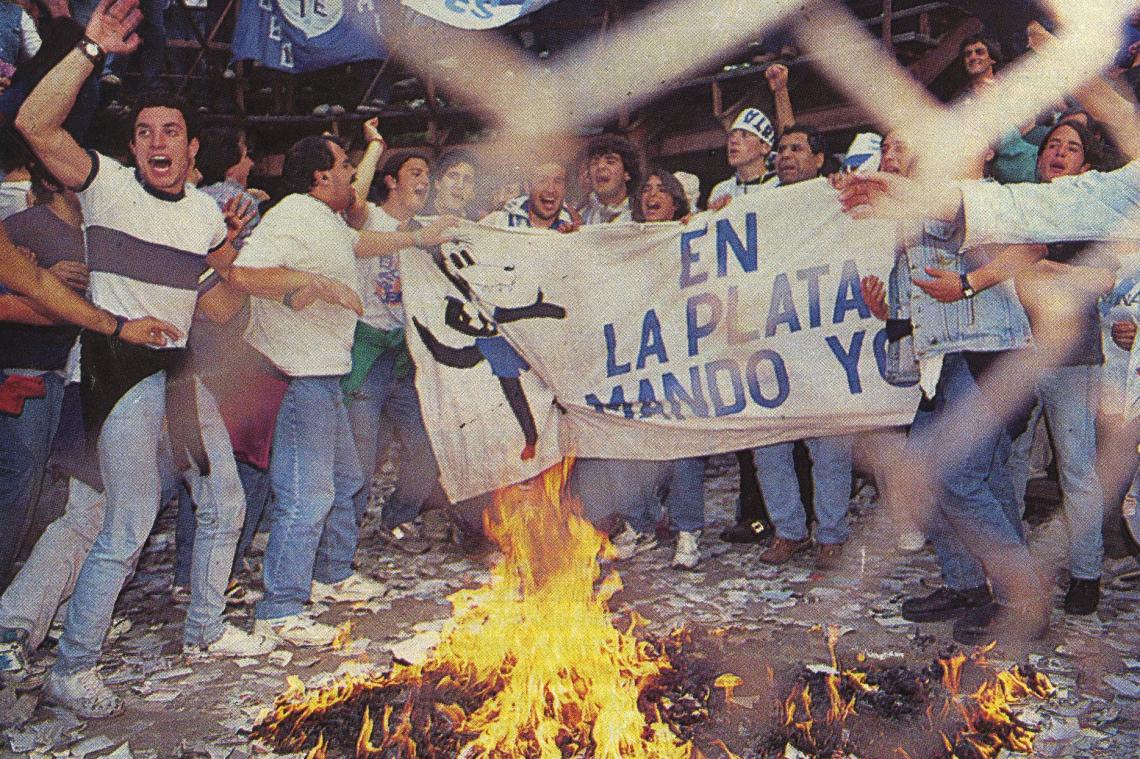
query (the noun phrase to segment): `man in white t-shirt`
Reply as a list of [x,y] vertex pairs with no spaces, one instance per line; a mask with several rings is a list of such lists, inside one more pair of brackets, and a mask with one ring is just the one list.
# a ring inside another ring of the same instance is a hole
[[[379,596],[381,585],[352,571],[350,558],[355,549],[356,519],[353,500],[364,481],[339,380],[351,369],[355,325],[364,308],[358,293],[357,257],[390,255],[396,250],[391,235],[351,229],[342,214],[357,211],[353,182],[355,171],[339,138],[326,135],[302,138],[286,154],[282,178],[288,195],[268,212],[246,242],[232,268],[219,272],[230,286],[251,295],[251,316],[245,339],[289,381],[276,421],[270,470],[276,505],[263,567],[266,594],[255,610],[257,632],[302,645],[329,645],[338,630],[303,613],[308,600],[344,601]],[[413,244],[413,235],[402,233],[404,247]]]
[[[383,234],[393,249],[391,255],[358,256],[356,263],[364,309],[355,329],[351,373],[342,380],[342,389],[349,398],[349,415],[366,485],[356,496],[356,515],[359,524],[367,507],[371,480],[380,452],[382,416],[390,425],[401,447],[396,487],[381,509],[382,536],[395,548],[411,553],[423,553],[431,547],[419,534],[413,522],[437,485],[438,467],[427,435],[414,382],[414,367],[405,343],[405,320],[399,264],[400,251],[415,254],[413,249],[439,245],[445,232],[458,218],[446,215],[423,229],[414,217],[425,205],[430,187],[430,162],[427,152],[408,150],[389,153],[374,180],[366,170],[368,154],[357,172],[358,197],[369,186],[377,203],[367,202],[363,229]],[[369,138],[370,150],[377,140]]]
[[[46,169],[62,183],[78,192],[85,222],[91,300],[116,315],[120,326],[109,336],[87,331],[82,337],[82,393],[85,422],[107,496],[105,523],[84,564],[68,609],[57,661],[45,685],[44,697],[89,718],[107,717],[121,709],[122,701],[104,685],[95,670],[103,640],[111,624],[114,604],[152,527],[160,504],[157,452],[165,418],[197,506],[198,536],[193,559],[193,590],[184,630],[184,647],[220,655],[257,655],[273,649],[273,642],[223,623],[224,591],[240,527],[244,501],[227,433],[209,392],[195,378],[184,347],[197,300],[197,282],[208,265],[225,265],[233,258],[232,240],[245,223],[235,215],[224,216],[209,197],[185,185],[196,149],[194,113],[180,100],[164,93],[140,98],[129,143],[136,170],[81,148],[62,126],[84,81],[107,52],[128,52],[139,42],[132,32],[139,19],[134,0],[103,1],[94,13],[77,48],[51,70],[31,93],[14,122]],[[135,348],[118,339],[127,320],[151,314],[171,323],[180,333],[167,350]]]

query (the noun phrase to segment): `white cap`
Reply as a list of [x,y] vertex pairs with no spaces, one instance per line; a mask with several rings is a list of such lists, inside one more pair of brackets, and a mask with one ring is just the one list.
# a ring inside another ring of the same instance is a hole
[[700,192],[700,180],[696,175],[682,171],[673,172],[673,175],[682,186],[691,209],[695,211]]
[[751,132],[771,146],[775,144],[775,130],[772,124],[761,110],[754,108],[747,108],[740,113],[732,125],[730,131],[740,129]]

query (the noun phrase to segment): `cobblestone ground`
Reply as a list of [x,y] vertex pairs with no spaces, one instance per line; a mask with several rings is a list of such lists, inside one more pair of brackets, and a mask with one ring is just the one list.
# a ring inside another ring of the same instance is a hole
[[[488,579],[486,567],[443,542],[421,557],[395,552],[380,540],[371,521],[365,524],[358,560],[361,571],[388,584],[385,597],[354,607],[328,609],[321,621],[353,620],[352,643],[344,651],[319,653],[286,647],[263,659],[201,662],[184,659],[178,652],[183,608],[172,603],[173,515],[165,513],[116,612],[115,626],[100,667],[105,679],[127,702],[126,712],[115,719],[82,723],[67,713],[36,705],[38,685],[54,657],[50,642],[38,654],[32,676],[1,691],[0,718],[8,726],[0,757],[200,757],[240,759],[258,751],[248,741],[248,729],[292,674],[313,685],[344,671],[389,667],[392,645],[438,626],[451,612],[445,596]],[[671,546],[663,545],[620,566],[626,589],[614,598],[613,611],[624,620],[632,610],[649,620],[649,632],[664,632],[684,624],[696,630],[717,630],[729,655],[723,665],[744,679],[734,699],[745,711],[719,737],[740,756],[749,756],[760,714],[771,705],[759,703],[767,670],[790,671],[802,663],[830,661],[818,625],[839,625],[844,632],[838,645],[842,657],[925,665],[951,642],[947,624],[914,625],[898,616],[898,600],[936,583],[937,569],[930,550],[904,557],[895,547],[895,522],[877,503],[873,486],[864,486],[851,501],[854,533],[839,571],[815,573],[809,553],[778,569],[757,562],[758,548],[721,543],[715,535],[732,520],[737,474],[732,457],[715,457],[709,462],[707,527],[699,569],[692,572],[670,569]],[[1140,585],[1126,579],[1108,579],[1138,568],[1134,559],[1109,562],[1101,611],[1091,618],[1066,617],[1057,609],[1048,637],[1023,650],[994,650],[989,659],[999,665],[1028,660],[1046,673],[1059,688],[1055,699],[1028,707],[1023,718],[1040,729],[1035,756],[1132,757],[1140,755],[1140,628],[1137,624]],[[1047,564],[1056,564],[1065,547],[1061,520],[1051,520],[1033,529],[1033,551]],[[252,623],[250,606],[233,606],[231,620],[246,627]],[[385,482],[378,481],[377,496],[385,494]]]

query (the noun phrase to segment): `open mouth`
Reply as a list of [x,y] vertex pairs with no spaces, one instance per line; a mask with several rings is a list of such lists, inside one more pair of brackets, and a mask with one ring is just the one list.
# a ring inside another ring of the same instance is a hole
[[157,155],[151,157],[148,161],[149,166],[154,170],[162,172],[169,170],[172,165],[172,161],[169,156],[161,155]]

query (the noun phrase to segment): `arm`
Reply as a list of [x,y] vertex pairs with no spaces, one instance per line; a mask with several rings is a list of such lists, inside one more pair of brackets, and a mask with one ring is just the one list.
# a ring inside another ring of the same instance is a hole
[[241,292],[225,281],[218,281],[198,296],[197,309],[200,315],[212,322],[218,324],[225,324],[232,320],[241,310],[248,298],[246,294]]
[[[1118,145],[1128,158],[1140,157],[1140,130],[1136,125],[1136,117],[1134,105],[1113,88],[1103,76],[1097,76],[1092,79],[1081,89],[1075,93],[1076,98],[1092,117],[1107,125],[1112,132]],[[1033,21],[1028,25],[1027,32],[1029,44],[1034,51],[1039,52],[1045,46],[1055,41],[1055,37],[1038,22]]]
[[0,294],[0,322],[9,322],[39,326],[51,326],[59,323],[36,306],[35,302],[25,297],[11,294]]
[[[45,75],[28,96],[16,117],[15,124],[48,171],[69,188],[79,188],[86,182],[92,170],[92,159],[62,126],[72,108],[81,87],[94,68],[94,62],[77,49],[69,53]],[[137,0],[102,0],[87,26],[86,37],[100,47],[103,53],[129,53],[139,45],[139,37],[132,32],[142,18],[137,6]]]
[[[1012,278],[1043,259],[1047,253],[1047,248],[1043,245],[1005,245],[989,262],[965,275],[966,280],[975,292],[980,292],[999,283]],[[962,277],[958,272],[930,267],[926,267],[925,272],[931,279],[912,279],[912,283],[939,302],[949,303],[964,299]]]
[[965,183],[960,186],[966,225],[966,238],[963,245],[969,247],[986,243],[1039,243],[1089,240],[1134,241],[1140,239],[1140,161],[1135,161],[1120,169],[1108,173],[1092,171],[1073,177],[1063,177],[1047,184],[998,185],[994,183]]
[[963,213],[966,226],[965,247],[996,243],[1035,243],[1092,240],[1136,242],[1140,237],[1140,159],[1112,172],[1091,171],[1074,177],[1064,177],[1047,184],[1000,185],[990,182],[921,182],[883,173],[836,175],[832,181],[839,192],[840,207],[855,218],[923,219],[932,218],[951,220]]
[[359,230],[367,219],[367,196],[374,177],[378,162],[386,147],[384,139],[378,130],[378,118],[375,117],[366,121],[362,127],[367,145],[363,156],[357,167],[353,187],[356,198],[354,204],[346,213],[346,218],[350,226]]
[[358,315],[363,315],[363,305],[357,292],[340,281],[320,275],[282,267],[257,268],[232,265],[228,273],[227,283],[237,291],[271,300],[281,301],[293,307],[295,298],[301,298],[305,305],[318,300],[354,311]]
[[990,262],[967,274],[968,281],[975,291],[980,292],[1001,282],[1009,280],[1028,267],[1042,260],[1048,252],[1044,245],[1007,245],[1002,247],[998,253]]
[[782,64],[774,64],[765,69],[765,75],[773,95],[776,115],[776,127],[777,135],[782,134],[783,130],[795,123],[793,108],[788,87],[788,68]]
[[1140,157],[1140,128],[1137,127],[1135,106],[1121,95],[1102,77],[1097,77],[1075,93],[1076,99],[1093,117],[1108,127],[1125,157],[1129,159]]
[[362,230],[359,234],[358,241],[354,249],[357,258],[363,258],[397,254],[398,251],[409,248],[422,248],[434,247],[451,238],[449,231],[459,223],[458,216],[444,215],[428,226],[414,231],[381,232]]
[[116,316],[89,303],[44,269],[36,266],[17,250],[0,226],[0,283],[25,295],[65,321],[105,335],[119,334],[122,339],[131,343],[164,346],[168,341],[180,338],[181,334],[175,327],[163,321],[148,317],[126,321],[120,330]]
[[1066,277],[1066,281],[1078,290],[1098,297],[1111,290],[1115,281],[1114,271],[1096,266],[1075,265],[1066,263],[1044,260],[1037,265],[1043,274],[1059,275]]

